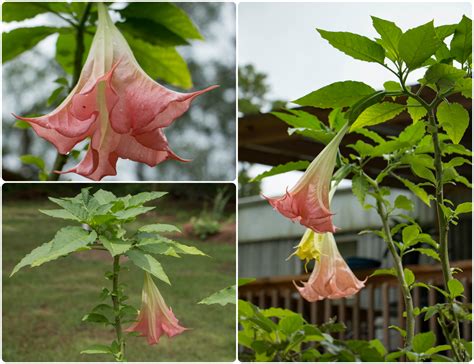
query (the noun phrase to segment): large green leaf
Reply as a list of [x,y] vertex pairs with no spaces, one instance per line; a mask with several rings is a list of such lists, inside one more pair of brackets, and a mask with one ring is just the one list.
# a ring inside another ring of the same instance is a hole
[[[75,34],[71,33],[64,33],[59,35],[56,44],[56,54],[55,58],[59,65],[69,74],[74,74],[74,68],[76,43],[76,39]],[[82,64],[84,63],[88,55],[90,47],[92,43],[93,36],[88,33],[84,33],[84,51],[82,59]]]
[[138,231],[148,233],[152,233],[171,232],[180,232],[179,228],[173,225],[167,224],[152,224],[150,225],[145,225],[139,228]]
[[126,254],[136,266],[142,269],[168,284],[171,284],[168,277],[164,271],[162,265],[155,258],[148,254],[144,253],[138,249],[133,249],[126,252]]
[[310,93],[292,102],[304,106],[311,106],[321,108],[336,108],[350,106],[367,96],[374,93],[376,91],[371,87],[362,82],[354,81],[345,81],[343,82],[337,82],[326,86]]
[[[141,238],[138,246],[143,249],[154,254],[164,254],[168,255],[179,256],[178,254],[199,255],[204,256],[208,256],[197,248],[193,246],[189,246],[184,244],[179,243],[173,240],[156,234],[157,235],[147,235],[142,240]],[[172,255],[171,252],[168,248],[172,248]]]
[[451,53],[457,61],[462,64],[467,61],[472,52],[472,20],[464,15],[462,19],[457,26],[450,44],[451,49]]
[[403,33],[401,29],[393,22],[372,16],[373,25],[377,32],[380,34],[381,38],[378,42],[387,50],[387,56],[393,60],[397,60],[399,57],[398,47],[400,39]]
[[204,305],[218,304],[224,306],[228,304],[236,304],[236,287],[234,284],[233,286],[227,287],[201,300],[198,304],[206,304]]
[[196,27],[186,13],[178,7],[170,3],[160,2],[151,2],[149,3],[130,3],[127,7],[120,11],[121,15],[127,19],[132,18],[146,19],[161,25],[177,35],[185,39],[204,39]]
[[16,273],[21,268],[29,265],[32,267],[38,266],[46,262],[51,261],[85,247],[96,240],[97,236],[94,231],[89,232],[80,227],[64,227],[58,231],[53,239],[49,242],[38,247],[25,256],[14,268],[10,276]]
[[130,197],[127,202],[127,206],[129,207],[141,205],[145,203],[162,197],[166,195],[168,193],[166,192],[142,192],[137,194]]
[[68,211],[63,209],[56,209],[52,210],[39,210],[40,212],[44,214],[55,218],[59,218],[69,220],[80,221],[79,218],[74,215]]
[[417,353],[425,353],[426,351],[434,346],[436,342],[436,337],[434,333],[430,331],[429,332],[421,333],[416,334],[413,339],[413,350]]
[[139,207],[133,207],[125,210],[121,210],[114,213],[114,215],[117,219],[122,220],[127,220],[132,219],[139,215],[143,214],[149,211],[154,209],[156,207],[148,207],[143,206]]
[[435,84],[444,79],[450,80],[454,82],[455,81],[464,77],[466,72],[460,69],[454,67],[450,65],[446,64],[438,63],[440,64],[435,64],[429,67],[424,76],[424,79],[429,83]]
[[14,58],[37,45],[40,41],[53,34],[59,32],[66,32],[70,30],[67,28],[59,28],[55,27],[37,26],[39,27],[22,28],[18,28],[2,34],[2,42],[3,48],[2,52],[3,62],[6,62]]
[[139,64],[148,75],[154,79],[161,79],[170,84],[186,89],[188,89],[192,87],[191,75],[188,69],[186,62],[174,48],[166,47],[162,47],[148,43],[139,38],[135,38],[125,33],[124,34]]
[[469,125],[469,114],[465,108],[461,104],[457,103],[450,103],[443,101],[438,107],[436,115],[441,126],[446,132],[453,143],[458,144],[461,140],[465,132]]
[[123,23],[116,23],[116,26],[123,32],[129,33],[132,37],[139,38],[149,43],[164,47],[170,47],[190,44],[186,40],[162,25],[156,23],[147,19],[129,18]]
[[295,162],[289,162],[285,164],[278,165],[265,172],[262,173],[252,179],[251,182],[258,182],[267,177],[284,173],[291,171],[298,170],[304,170],[309,166],[310,162],[308,161],[297,161]]
[[385,52],[382,46],[364,36],[348,32],[334,32],[317,29],[320,35],[330,43],[334,47],[346,54],[356,59],[370,62],[383,63],[385,56]]
[[407,106],[401,104],[389,102],[383,102],[371,106],[366,109],[360,114],[351,127],[351,131],[357,128],[380,124],[384,122],[393,118],[402,112]]
[[443,25],[435,27],[435,31],[437,36],[440,40],[443,40],[447,37],[451,35],[455,32],[457,25],[458,24],[446,24],[448,25]]
[[418,27],[410,29],[401,36],[399,44],[399,49],[400,55],[410,69],[415,69],[419,67],[436,52],[442,43],[436,35],[435,29],[432,21]]
[[45,13],[50,11],[47,3],[37,2],[15,2],[10,1],[2,3],[2,21],[7,22],[16,21],[20,21],[32,18],[40,14]]
[[132,244],[117,238],[107,238],[104,236],[99,236],[99,240],[103,245],[110,253],[113,257],[114,256],[125,253],[126,252],[132,247]]
[[79,202],[80,201],[76,201],[69,199],[62,199],[49,197],[49,200],[63,208],[73,215],[77,217],[79,221],[84,222],[88,221],[88,212],[84,205]]

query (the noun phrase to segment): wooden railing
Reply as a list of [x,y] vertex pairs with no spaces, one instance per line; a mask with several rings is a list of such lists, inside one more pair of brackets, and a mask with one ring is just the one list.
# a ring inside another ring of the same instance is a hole
[[[337,315],[337,321],[342,322],[346,325],[347,329],[344,333],[340,333],[340,338],[363,339],[369,340],[376,338],[381,339],[388,348],[393,349],[401,345],[401,336],[394,330],[387,329],[391,324],[404,328],[403,312],[404,308],[403,298],[396,278],[392,276],[375,276],[368,279],[365,287],[356,295],[347,298],[335,300],[325,300],[312,303],[305,301],[294,287],[294,282],[307,281],[309,275],[305,275],[262,278],[239,288],[239,298],[249,301],[262,308],[275,307],[287,308],[300,313],[311,323],[320,324]],[[406,267],[413,271],[417,281],[438,286],[443,286],[443,279],[440,265],[414,265]],[[451,266],[461,268],[462,272],[456,274],[456,278],[462,282],[465,288],[464,297],[464,302],[472,302],[472,264],[471,260],[453,262]],[[443,297],[433,289],[428,291],[424,288],[417,287],[412,290],[415,307],[421,307],[438,303],[443,301]],[[416,330],[431,331],[436,333],[441,342],[442,336],[435,317],[424,322],[424,314],[416,317]],[[463,323],[461,329],[462,336],[467,340],[471,340],[471,324]],[[374,270],[359,270],[354,272],[359,279],[366,279]]]

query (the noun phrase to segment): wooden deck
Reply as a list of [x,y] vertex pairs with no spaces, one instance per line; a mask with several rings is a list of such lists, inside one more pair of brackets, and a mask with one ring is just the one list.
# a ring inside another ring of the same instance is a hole
[[[275,307],[287,308],[300,313],[311,323],[320,324],[326,321],[331,317],[337,316],[337,321],[344,322],[347,327],[346,333],[340,333],[340,338],[361,339],[372,339],[377,338],[383,341],[386,346],[393,349],[401,345],[402,341],[400,335],[394,330],[389,330],[387,326],[394,325],[404,327],[404,320],[403,315],[404,305],[397,279],[392,276],[375,276],[368,279],[365,287],[356,295],[347,298],[335,300],[325,300],[312,303],[305,301],[294,287],[294,282],[307,281],[309,274],[304,275],[271,277],[260,279],[239,288],[239,298],[244,299],[262,308]],[[443,283],[442,273],[439,265],[415,265],[407,267],[413,271],[417,281],[436,285],[441,287]],[[463,283],[465,288],[464,302],[472,302],[472,260],[467,260],[452,262],[452,267],[457,267],[463,270],[455,276]],[[417,287],[412,290],[415,308],[434,304],[443,300],[442,296],[433,289],[429,291],[423,288]],[[442,335],[434,316],[426,322],[421,314],[416,320],[416,330],[436,332],[439,340],[442,340]],[[461,328],[462,336],[467,340],[471,340],[471,324],[463,323]],[[374,270],[359,270],[354,272],[359,279],[364,279],[371,274]]]

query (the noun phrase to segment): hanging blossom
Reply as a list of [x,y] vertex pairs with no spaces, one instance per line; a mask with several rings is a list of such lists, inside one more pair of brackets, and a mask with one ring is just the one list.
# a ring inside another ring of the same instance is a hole
[[333,233],[328,233],[320,234],[308,229],[305,234],[306,238],[303,243],[305,247],[312,246],[312,251],[316,252],[313,257],[315,260],[315,266],[309,278],[308,282],[302,282],[302,287],[295,285],[302,297],[308,301],[312,302],[324,299],[336,299],[354,295],[365,286],[365,280],[361,281],[355,276],[342,257],[338,250]]
[[312,162],[295,186],[284,195],[276,198],[266,198],[273,207],[283,215],[319,233],[330,232],[335,232],[336,229],[332,222],[332,214],[329,208],[329,193],[332,175],[335,166],[338,149],[341,141],[348,129],[347,123],[336,135],[331,141]]
[[83,160],[75,167],[67,171],[55,173],[76,173],[93,180],[99,180],[108,175],[116,175],[116,165],[118,158],[128,159],[154,166],[168,159],[188,162],[172,152],[162,130],[188,110],[193,99],[202,94],[219,86],[213,86],[203,90],[191,93],[178,93],[163,87],[152,79],[141,69],[125,39],[111,20],[105,5],[98,3],[98,25],[88,56],[77,84],[65,100],[53,111],[46,115],[34,118],[16,117],[29,123],[38,135],[54,144],[60,154],[66,154],[72,150],[75,145],[86,138],[90,138],[89,148]]
[[165,333],[169,338],[180,334],[187,329],[179,325],[178,321],[170,308],[168,308],[158,289],[149,273],[145,272],[145,279],[142,294],[142,306],[136,323],[124,331],[129,332],[139,332],[143,336],[147,337],[149,346],[158,343],[161,336]]

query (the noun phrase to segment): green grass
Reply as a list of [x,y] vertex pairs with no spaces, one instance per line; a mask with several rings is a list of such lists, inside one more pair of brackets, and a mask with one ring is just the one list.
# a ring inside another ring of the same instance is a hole
[[[3,361],[110,361],[111,357],[102,355],[81,355],[80,351],[95,343],[109,344],[114,338],[114,333],[110,327],[80,321],[82,317],[99,302],[99,294],[103,286],[110,286],[110,282],[104,279],[103,273],[111,269],[112,259],[99,256],[90,256],[91,252],[77,253],[45,264],[40,267],[23,269],[10,279],[10,272],[23,256],[39,245],[50,240],[59,228],[69,223],[46,216],[38,212],[38,208],[55,208],[48,202],[39,201],[17,202],[4,202],[3,211]],[[160,260],[172,282],[172,287],[155,280],[167,303],[171,307],[182,325],[192,329],[172,339],[163,336],[157,345],[149,346],[144,337],[131,337],[127,339],[126,357],[128,361],[233,361],[235,357],[235,305],[219,306],[198,305],[197,302],[218,290],[235,283],[235,245],[215,242],[209,243],[191,240],[180,240],[185,243],[194,245],[212,257],[185,256],[181,259],[163,256]],[[128,262],[123,265],[131,270],[121,273],[121,281],[127,285],[126,292],[130,298],[129,303],[139,308],[144,274]],[[173,211],[168,208],[163,220],[180,226],[200,211],[194,210]],[[140,225],[160,222],[159,207],[156,213],[148,214],[139,220]]]

